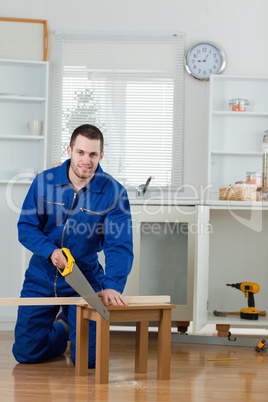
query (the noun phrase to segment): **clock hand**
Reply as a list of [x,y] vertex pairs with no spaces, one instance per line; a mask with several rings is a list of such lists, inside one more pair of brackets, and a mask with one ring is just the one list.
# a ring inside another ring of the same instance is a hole
[[209,55],[208,53],[204,60],[197,60],[197,62],[206,62],[207,59]]

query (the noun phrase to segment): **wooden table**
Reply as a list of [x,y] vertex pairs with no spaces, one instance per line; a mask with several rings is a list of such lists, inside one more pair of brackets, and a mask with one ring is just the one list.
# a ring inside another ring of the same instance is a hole
[[136,322],[136,328],[135,373],[147,373],[148,343],[148,331],[149,321],[158,321],[158,349],[157,380],[170,380],[171,337],[171,315],[172,309],[176,306],[166,303],[162,303],[155,304],[151,303],[149,304],[129,304],[128,306],[118,307],[109,306],[108,310],[110,314],[109,323],[102,316],[89,306],[77,306],[77,321],[76,344],[76,362],[75,369],[77,375],[82,376],[88,375],[88,343],[89,333],[88,320],[96,321],[96,357],[95,380],[95,384],[106,384],[109,380],[109,358],[110,324],[112,322],[120,323],[127,322]]

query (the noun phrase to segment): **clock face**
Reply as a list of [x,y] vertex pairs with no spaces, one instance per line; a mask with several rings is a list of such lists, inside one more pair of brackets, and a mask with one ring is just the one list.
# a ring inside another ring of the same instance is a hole
[[187,53],[185,59],[185,66],[188,73],[199,80],[208,81],[211,74],[217,74],[221,73],[224,69],[226,65],[225,57],[223,51],[214,45],[207,43],[199,43],[190,49]]

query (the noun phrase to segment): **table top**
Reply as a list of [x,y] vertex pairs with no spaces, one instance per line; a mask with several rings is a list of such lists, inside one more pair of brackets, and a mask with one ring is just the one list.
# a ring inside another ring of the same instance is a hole
[[[149,310],[168,309],[172,309],[176,307],[176,305],[168,303],[141,303],[143,304],[137,303],[131,303],[126,306],[114,306],[110,305],[106,307],[108,311],[137,310]],[[91,309],[93,309],[94,308],[89,305],[81,305],[80,307]]]

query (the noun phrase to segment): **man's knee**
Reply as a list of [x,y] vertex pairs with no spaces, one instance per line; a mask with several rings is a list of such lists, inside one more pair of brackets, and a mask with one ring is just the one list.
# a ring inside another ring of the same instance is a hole
[[46,333],[42,338],[40,335],[40,330],[36,332],[34,337],[32,333],[30,337],[26,331],[18,330],[18,328],[15,332],[15,342],[12,349],[14,357],[18,362],[23,363],[38,363],[61,355],[65,352],[67,345],[67,337],[65,329],[63,325],[60,322],[54,323],[52,329],[50,333]]
[[13,346],[12,350],[14,358],[20,363],[26,363],[31,364],[36,363],[40,360],[38,360],[38,355],[28,348],[24,343],[19,341],[20,340],[16,340]]

